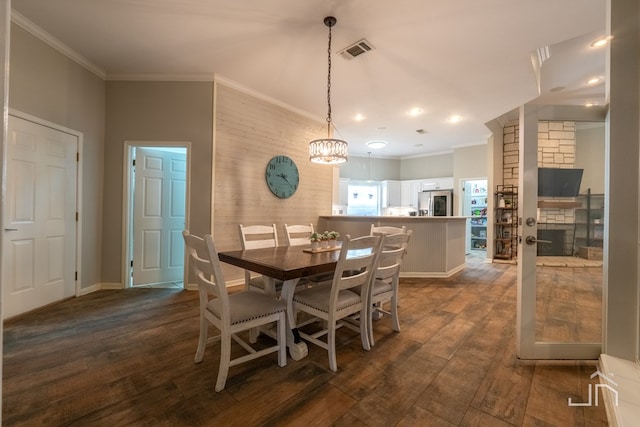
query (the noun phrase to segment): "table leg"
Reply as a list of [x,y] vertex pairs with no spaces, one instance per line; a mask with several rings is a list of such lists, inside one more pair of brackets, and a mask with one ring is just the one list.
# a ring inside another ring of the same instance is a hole
[[307,356],[308,352],[307,344],[303,341],[300,338],[296,325],[295,313],[293,311],[293,297],[299,278],[286,280],[283,284],[281,298],[287,303],[287,321],[288,325],[287,332],[287,345],[289,349],[290,356],[297,361]]

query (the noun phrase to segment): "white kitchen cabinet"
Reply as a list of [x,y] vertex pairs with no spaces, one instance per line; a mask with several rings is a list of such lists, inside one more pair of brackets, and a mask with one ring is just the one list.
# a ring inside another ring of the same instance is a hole
[[382,207],[398,207],[402,206],[401,187],[401,181],[395,181],[387,180],[382,182]]
[[407,199],[409,204],[407,205],[411,208],[418,209],[418,194],[422,191],[421,186],[421,180],[409,180],[408,183],[408,197]]
[[454,181],[454,177],[444,177],[440,178],[433,178],[420,180],[421,184],[421,191],[430,191],[443,189],[453,189]]
[[347,206],[348,202],[348,191],[349,179],[347,178],[341,178],[340,180],[339,178],[338,200],[338,205],[343,206]]
[[442,178],[438,178],[437,181],[436,186],[437,184],[437,189],[453,189],[454,187],[454,178],[452,177],[446,177]]
[[411,181],[409,180],[404,180],[406,181],[401,181],[401,206],[406,207],[410,207],[411,205]]

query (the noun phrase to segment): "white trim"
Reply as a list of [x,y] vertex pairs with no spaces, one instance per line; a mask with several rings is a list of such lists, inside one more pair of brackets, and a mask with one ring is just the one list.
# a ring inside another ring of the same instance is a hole
[[101,283],[99,286],[99,290],[119,290],[124,289],[124,285],[121,283]]
[[101,284],[94,284],[90,286],[85,288],[82,288],[80,294],[77,296],[83,296],[100,290],[103,289]]
[[141,73],[137,74],[108,74],[106,80],[111,81],[151,81],[156,82],[160,81],[201,82],[213,82],[215,75],[212,73],[195,73],[179,74],[157,73]]
[[488,144],[488,140],[491,136],[491,135],[490,131],[486,136],[486,140],[483,142],[472,142],[455,145],[452,146],[453,150],[458,149],[472,147],[476,146],[487,145]]
[[[186,180],[185,209],[185,228],[189,230],[190,206],[191,172],[191,141],[184,141],[125,140],[123,146],[124,150],[123,157],[123,180],[122,241],[122,256],[121,260],[122,264],[121,278],[123,282],[122,288],[126,288],[130,287],[130,282],[128,279],[131,273],[131,268],[129,260],[133,257],[129,243],[129,236],[132,231],[132,220],[130,213],[133,206],[131,202],[133,195],[130,190],[131,188],[131,169],[129,166],[132,160],[132,148],[137,147],[177,147],[186,149],[186,171],[185,176]],[[183,269],[183,284],[188,283],[188,265],[184,262]]]
[[106,72],[100,67],[76,51],[70,48],[64,43],[19,13],[12,9],[11,14],[11,21],[42,41],[54,48],[64,55],[104,80],[106,77]]
[[445,272],[400,272],[399,277],[404,278],[448,278],[461,271],[466,267],[466,262],[456,267]]
[[82,274],[82,226],[83,220],[82,209],[82,178],[83,162],[82,153],[84,133],[63,126],[14,109],[9,108],[9,115],[21,119],[25,120],[53,129],[57,131],[66,133],[77,138],[76,152],[79,157],[76,166],[76,211],[78,215],[78,219],[76,222],[76,263],[75,268],[77,275],[75,282],[75,293],[76,297],[82,294],[81,280]]

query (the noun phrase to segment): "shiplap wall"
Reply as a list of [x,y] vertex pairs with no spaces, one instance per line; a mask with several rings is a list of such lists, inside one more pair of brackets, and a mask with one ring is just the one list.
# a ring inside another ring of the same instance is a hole
[[[308,141],[324,136],[323,123],[220,83],[215,84],[215,106],[214,153],[212,231],[219,251],[240,249],[238,224],[250,225],[275,223],[278,227],[280,244],[284,244],[283,224],[317,224],[319,215],[331,215],[333,167],[313,164],[308,159]],[[288,199],[279,199],[270,192],[265,181],[265,169],[269,160],[276,155],[290,156],[297,164],[300,175],[299,189]],[[226,280],[233,280],[242,278],[241,269],[223,265]]]

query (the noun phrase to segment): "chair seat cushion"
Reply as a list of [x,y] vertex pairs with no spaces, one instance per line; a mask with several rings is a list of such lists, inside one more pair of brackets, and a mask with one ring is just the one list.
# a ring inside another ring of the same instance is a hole
[[[256,292],[250,292],[246,291],[229,295],[231,324],[235,324],[244,322],[284,311],[286,307],[285,301],[276,299],[271,296]],[[222,315],[222,305],[220,299],[214,299],[207,304],[207,309],[219,319]]]
[[386,281],[378,279],[376,279],[373,284],[372,289],[372,295],[378,295],[383,293],[390,292],[393,290],[392,284]]
[[[378,295],[384,293],[389,292],[393,289],[391,284],[385,281],[380,279],[376,279],[372,287],[372,295]],[[361,294],[361,287],[357,287],[352,289],[356,293]]]
[[[331,292],[331,286],[327,285],[323,286],[316,286],[296,293],[293,298],[295,302],[309,306],[324,312],[328,312],[329,308],[329,300]],[[350,306],[356,305],[361,303],[361,299],[358,294],[349,290],[341,290],[338,295],[337,310],[341,310]]]

